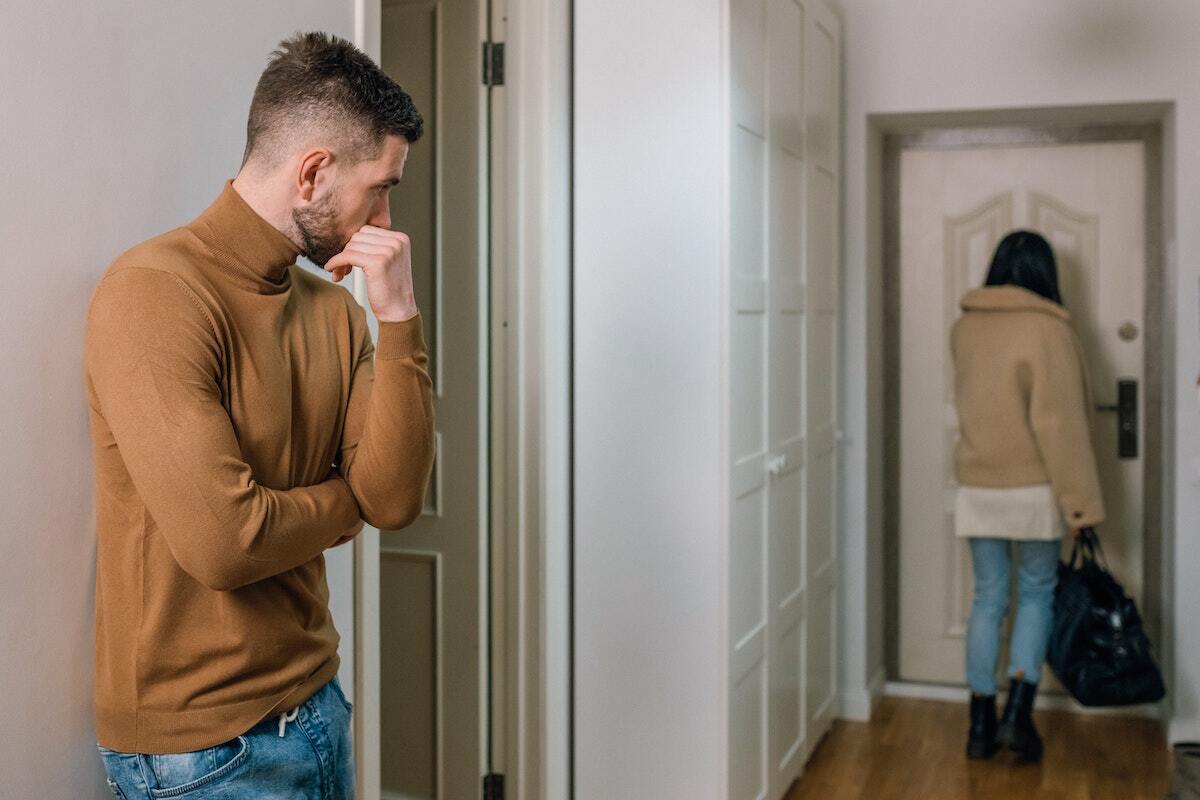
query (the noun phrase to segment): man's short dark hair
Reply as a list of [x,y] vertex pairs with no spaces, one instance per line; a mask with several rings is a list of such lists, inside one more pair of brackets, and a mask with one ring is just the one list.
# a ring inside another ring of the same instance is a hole
[[281,42],[259,80],[252,99],[247,126],[247,139],[243,165],[253,156],[272,164],[286,154],[289,145],[300,144],[304,137],[324,141],[341,150],[337,153],[352,163],[377,156],[385,135],[402,136],[411,144],[421,137],[424,123],[410,96],[363,52],[346,40],[323,32],[299,33]]

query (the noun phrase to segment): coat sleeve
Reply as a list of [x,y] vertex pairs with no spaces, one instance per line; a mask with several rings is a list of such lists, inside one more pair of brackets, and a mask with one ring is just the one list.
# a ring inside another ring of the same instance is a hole
[[421,515],[435,454],[432,389],[421,314],[403,322],[379,322],[378,344],[373,344],[363,308],[351,300],[353,325],[359,344],[343,431],[339,467],[351,487],[365,521],[380,529],[401,529],[409,525]]
[[214,327],[199,301],[177,276],[156,269],[126,268],[106,275],[94,292],[88,314],[85,339],[85,371],[100,414],[110,428],[125,467],[139,495],[181,568],[212,590],[231,590],[292,569],[318,556],[358,520],[358,509],[347,482],[334,471],[320,484],[280,490],[258,484],[242,455],[232,422],[222,403],[219,384],[220,351]]
[[1047,327],[1045,345],[1031,362],[1029,413],[1032,431],[1066,522],[1072,528],[1096,525],[1105,520],[1105,511],[1091,438],[1090,424],[1091,412],[1085,370],[1073,332],[1065,323],[1055,321]]

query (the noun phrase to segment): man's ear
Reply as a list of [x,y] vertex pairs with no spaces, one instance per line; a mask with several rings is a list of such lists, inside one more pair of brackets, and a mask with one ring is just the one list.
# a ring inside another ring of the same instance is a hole
[[311,202],[317,189],[330,179],[329,169],[332,165],[334,160],[333,154],[325,148],[314,148],[304,153],[299,160],[296,176],[296,190],[305,202]]

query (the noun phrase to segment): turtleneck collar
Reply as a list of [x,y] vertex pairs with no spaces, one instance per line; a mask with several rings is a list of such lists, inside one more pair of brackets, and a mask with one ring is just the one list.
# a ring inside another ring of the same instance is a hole
[[968,292],[961,300],[961,308],[965,311],[1035,311],[1048,314],[1066,320],[1070,320],[1070,315],[1066,308],[1031,291],[1015,285],[997,285],[977,288]]
[[230,178],[218,198],[188,227],[213,250],[219,263],[232,278],[249,290],[262,294],[280,293],[290,288],[291,276],[289,269],[300,254],[300,250],[282,233],[253,210],[232,186]]

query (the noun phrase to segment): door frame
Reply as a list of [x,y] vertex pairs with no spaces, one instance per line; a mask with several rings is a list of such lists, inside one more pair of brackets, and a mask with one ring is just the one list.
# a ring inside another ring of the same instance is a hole
[[[501,648],[493,649],[489,673],[502,677],[494,688],[492,718],[504,720],[492,757],[504,774],[507,796],[533,800],[572,797],[572,471],[571,52],[572,3],[559,0],[492,0],[492,36],[502,29],[506,48],[505,82],[492,101],[495,125],[489,145],[495,178],[492,184],[492,334],[489,352],[491,383],[499,389],[489,477],[499,489],[491,510],[493,569],[501,576],[487,601],[492,608],[503,609]],[[380,800],[380,657],[379,632],[379,532],[368,525],[354,541],[354,735],[359,798]],[[378,62],[381,49],[382,0],[353,0],[354,44]],[[356,271],[353,294],[366,306],[366,284]]]
[[[1080,108],[1056,114],[1053,110],[1034,110],[975,114],[902,115],[874,120],[881,138],[882,236],[882,402],[882,576],[885,694],[936,699],[966,699],[967,690],[901,681],[899,677],[899,412],[899,294],[900,154],[907,149],[958,149],[980,147],[1135,141],[1145,146],[1145,334],[1143,342],[1146,382],[1142,406],[1145,424],[1143,479],[1143,555],[1145,596],[1141,609],[1146,627],[1167,675],[1171,658],[1170,621],[1171,571],[1163,556],[1172,551],[1173,446],[1167,433],[1173,413],[1171,385],[1174,368],[1173,349],[1165,346],[1171,332],[1173,304],[1166,279],[1163,150],[1165,120],[1140,108],[1129,112],[1130,119],[1106,122],[1116,116],[1099,113],[1093,122]],[[1042,696],[1038,706],[1085,710],[1068,697]],[[1166,718],[1168,700],[1152,706],[1127,709],[1122,712]]]

